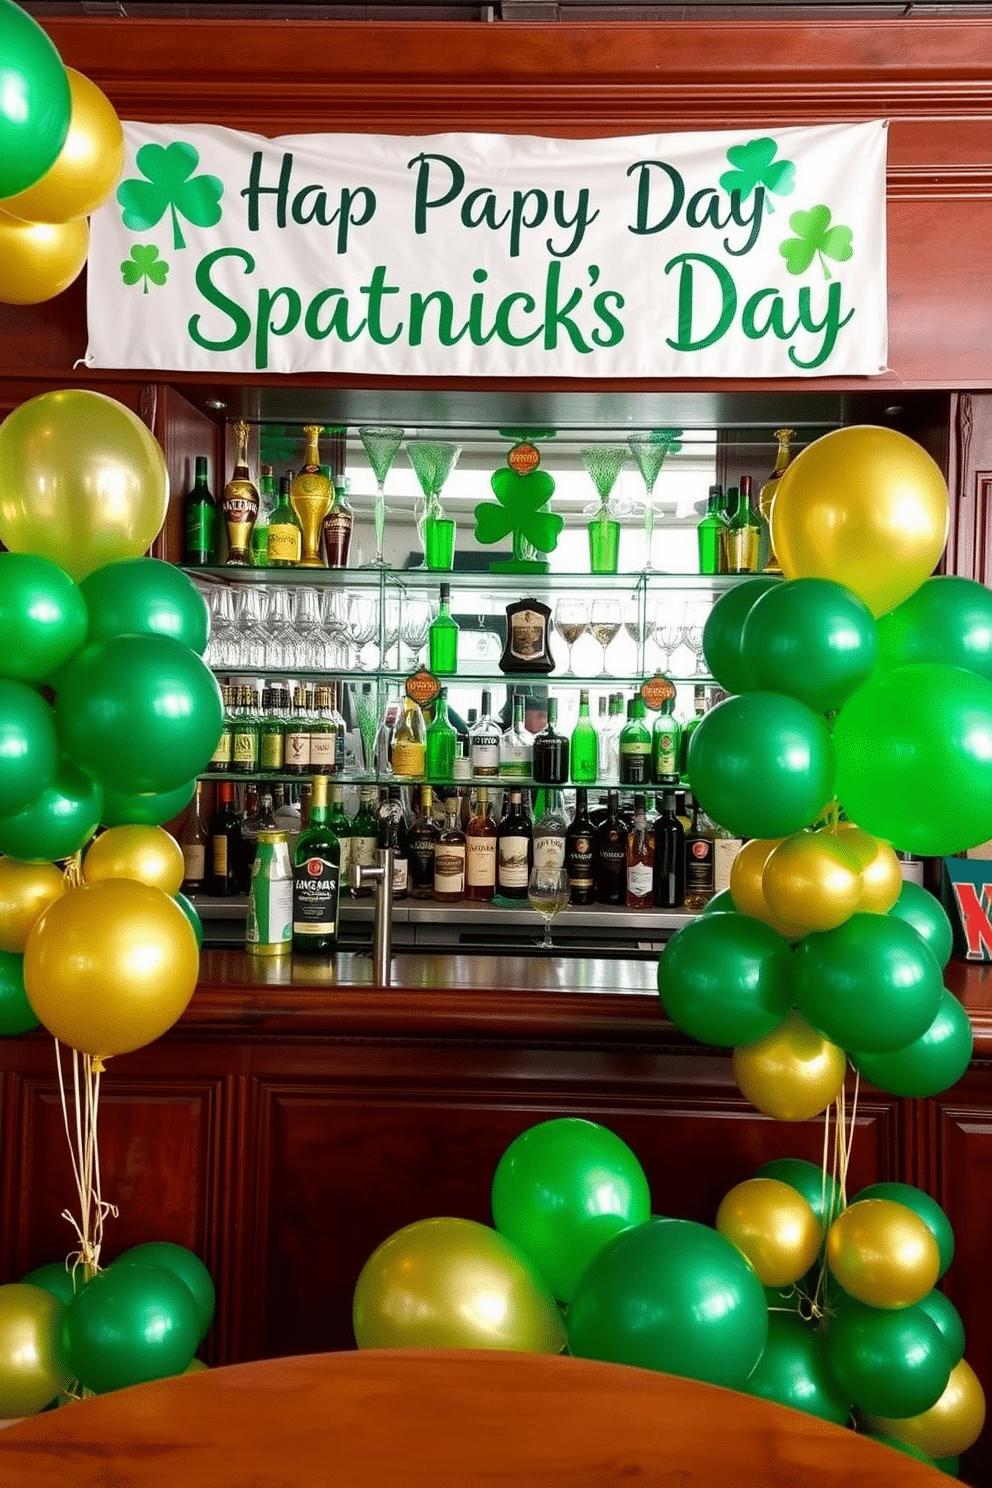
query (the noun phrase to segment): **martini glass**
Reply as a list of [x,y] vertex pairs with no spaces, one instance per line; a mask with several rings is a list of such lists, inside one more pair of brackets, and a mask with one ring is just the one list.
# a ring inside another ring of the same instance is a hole
[[580,449],[580,457],[599,495],[599,506],[587,509],[593,513],[588,526],[590,549],[590,568],[592,573],[613,573],[617,572],[620,526],[610,507],[610,496],[626,456],[625,447],[614,445],[597,445]]
[[377,482],[377,492],[374,513],[374,520],[376,543],[376,556],[365,567],[389,567],[383,555],[383,540],[386,512],[384,488],[386,479],[403,438],[404,430],[396,426],[360,427],[359,434]]
[[682,430],[660,429],[633,436],[628,439],[628,447],[644,481],[646,495],[644,508],[645,570],[652,570],[651,551],[656,511],[653,498],[654,487],[667,455],[681,449]]
[[445,516],[440,500],[440,494],[460,454],[460,446],[453,442],[425,440],[408,440],[406,449],[425,498],[416,517],[418,533],[425,556],[425,567],[432,570],[451,570],[455,537],[455,521]]

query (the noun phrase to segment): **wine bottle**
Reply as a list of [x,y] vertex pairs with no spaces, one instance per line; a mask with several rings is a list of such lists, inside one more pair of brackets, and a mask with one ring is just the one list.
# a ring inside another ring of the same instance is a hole
[[410,874],[410,897],[417,899],[433,899],[435,859],[439,830],[433,819],[433,789],[426,785],[420,788],[420,806],[409,833]]
[[533,779],[540,784],[561,785],[568,781],[569,769],[569,742],[557,729],[558,701],[552,697],[548,699],[547,725],[534,737],[532,759]]
[[690,746],[693,734],[707,711],[708,694],[705,686],[695,685],[694,690],[694,716],[682,727],[679,745],[679,777],[681,781],[687,781],[688,761]]
[[285,761],[285,742],[284,723],[277,711],[278,689],[268,688],[263,690],[262,699],[262,716],[259,729],[259,768],[264,771],[282,772]]
[[607,813],[604,821],[598,828],[595,835],[595,863],[596,901],[606,904],[624,904],[626,895],[626,860],[627,828],[619,812],[619,792],[611,789],[607,797]]
[[663,796],[662,811],[654,823],[654,859],[652,885],[652,902],[657,908],[676,909],[682,906],[685,896],[685,832],[676,812],[676,794],[667,790]]
[[360,897],[371,897],[373,889],[366,881],[359,890],[354,887],[354,866],[375,867],[378,845],[378,822],[376,812],[378,801],[378,789],[374,786],[360,788],[360,801],[359,810],[352,824],[352,839],[350,865],[351,877],[351,893]]
[[208,487],[207,476],[207,457],[198,455],[195,459],[195,475],[194,484],[185,498],[183,510],[183,564],[188,567],[206,567],[217,563],[217,504]]
[[329,802],[328,825],[338,839],[340,856],[339,867],[339,879],[341,892],[347,891],[351,885],[352,822],[345,811],[343,803],[343,786],[334,785],[329,788]]
[[222,508],[227,531],[228,549],[227,564],[235,567],[249,564],[251,535],[259,511],[259,493],[251,478],[248,456],[249,425],[243,420],[234,425],[237,444],[236,464],[230,480],[225,486],[222,501]]
[[514,787],[509,790],[508,807],[498,830],[497,867],[497,893],[501,899],[526,901],[533,849],[531,826],[523,811],[521,789]]
[[183,854],[184,870],[182,893],[187,894],[204,892],[207,880],[207,850],[209,835],[203,816],[202,782],[197,779],[193,799],[187,811],[178,840]]
[[434,900],[444,903],[459,903],[465,896],[466,835],[461,826],[459,816],[459,802],[457,796],[448,796],[445,801],[445,824],[438,837],[435,856]]
[[294,567],[298,564],[301,554],[301,531],[289,499],[290,482],[288,477],[280,477],[277,499],[268,521],[267,556],[269,567],[282,568]]
[[651,759],[651,735],[645,723],[645,704],[643,698],[636,696],[628,705],[628,720],[619,737],[619,783],[623,785],[646,785],[650,782]]
[[632,827],[627,836],[626,853],[626,885],[625,902],[627,908],[641,908],[650,907],[652,903],[653,880],[654,843],[652,834],[648,831],[644,795],[636,794],[634,800],[634,817]]
[[284,733],[284,768],[290,774],[303,775],[309,773],[311,760],[310,747],[310,725],[305,705],[305,691],[301,685],[294,686],[292,713]]
[[259,734],[254,712],[255,691],[251,686],[236,689],[238,695],[232,743],[232,769],[235,773],[249,774],[257,772],[259,753]]
[[450,613],[450,584],[443,582],[440,586],[439,611],[431,623],[428,634],[429,665],[431,672],[438,676],[454,675],[457,670],[457,655],[459,628]]
[[524,726],[525,708],[525,697],[521,694],[514,694],[512,724],[501,737],[499,748],[499,772],[501,777],[531,778],[533,765],[533,736]]
[[338,937],[341,851],[339,841],[331,826],[327,776],[313,775],[308,822],[298,838],[293,855],[294,879],[293,906],[293,953],[327,953],[336,947]]
[[652,735],[651,774],[655,784],[677,784],[680,777],[680,759],[681,727],[674,715],[675,694],[664,700],[654,724]]
[[378,844],[380,849],[391,848],[393,852],[393,899],[406,899],[409,888],[409,840],[406,817],[399,786],[391,785],[388,789],[387,799],[380,804],[378,813],[379,829]]
[[543,810],[533,832],[532,865],[543,869],[560,868],[565,867],[566,839],[569,823],[565,811],[562,793],[557,789],[546,791]]
[[709,488],[707,513],[698,524],[697,531],[699,573],[709,575],[720,573],[721,546],[725,529],[725,524],[722,514],[722,486],[712,484]]
[[466,884],[465,899],[476,902],[487,902],[492,900],[496,891],[497,851],[498,831],[491,815],[487,787],[481,786],[477,793],[475,810],[466,829]]
[[760,525],[751,507],[751,477],[745,474],[740,480],[737,504],[726,529],[725,539],[727,559],[727,572],[733,574],[752,573],[757,570],[759,553]]
[[[587,689],[580,689],[579,716],[571,737],[571,778],[574,783],[590,783],[596,780],[599,767],[599,740],[589,713],[589,693]],[[601,698],[601,703],[606,700]]]
[[565,846],[565,864],[570,886],[571,902],[576,905],[591,905],[595,900],[593,825],[588,815],[588,794],[586,788],[580,786],[576,791],[576,803],[574,817],[566,833]]
[[240,814],[236,805],[234,785],[223,781],[218,787],[216,808],[211,818],[209,832],[209,858],[208,887],[210,894],[216,896],[231,896],[239,891],[241,844],[241,829]]
[[405,697],[392,736],[392,770],[395,775],[407,778],[419,778],[424,775],[426,762],[426,732],[422,709],[412,698]]

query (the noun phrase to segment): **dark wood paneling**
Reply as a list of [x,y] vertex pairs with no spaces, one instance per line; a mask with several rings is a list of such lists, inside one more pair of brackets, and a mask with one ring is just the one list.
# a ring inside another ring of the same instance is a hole
[[202,455],[208,458],[208,483],[213,494],[219,499],[225,483],[225,463],[221,427],[196,408],[172,386],[162,385],[155,388],[155,414],[152,429],[164,453],[170,484],[170,498],[165,522],[153,548],[154,556],[181,563],[183,544],[182,518],[183,498],[194,482],[196,457]]

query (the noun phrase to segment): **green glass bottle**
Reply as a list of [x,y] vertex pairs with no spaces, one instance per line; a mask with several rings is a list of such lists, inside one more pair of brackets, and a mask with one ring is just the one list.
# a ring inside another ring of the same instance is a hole
[[457,746],[457,733],[449,721],[447,709],[447,688],[442,688],[436,701],[434,717],[426,732],[425,745],[425,772],[429,781],[445,783],[451,782]]
[[338,839],[340,855],[340,882],[342,890],[350,888],[351,879],[350,875],[351,861],[352,821],[345,811],[343,803],[343,786],[330,786],[327,824]]
[[259,496],[259,512],[251,532],[250,547],[250,563],[252,567],[268,567],[268,544],[270,515],[276,503],[276,489],[271,464],[262,464],[258,484]]
[[185,499],[183,513],[184,527],[183,564],[188,567],[209,567],[217,562],[217,504],[208,487],[207,478],[207,457],[198,455],[195,459],[195,482]]
[[675,695],[664,701],[656,719],[652,733],[652,778],[655,784],[676,785],[680,777],[680,752],[682,727],[674,715]]
[[437,676],[447,676],[456,674],[459,627],[450,614],[450,585],[444,582],[440,587],[440,607],[437,615],[430,625],[428,638],[430,670]]
[[591,783],[596,781],[598,768],[598,739],[595,727],[590,718],[588,689],[581,689],[578,720],[571,736],[571,778],[573,783]]
[[232,757],[231,768],[234,773],[251,774],[258,770],[259,738],[258,727],[254,712],[255,693],[252,687],[235,688],[237,698],[232,745]]
[[761,529],[760,524],[751,507],[751,476],[741,476],[737,505],[728,524],[725,538],[727,561],[727,572],[733,574],[754,573],[758,568]]
[[711,575],[720,573],[721,545],[726,526],[722,514],[722,489],[720,485],[710,485],[707,512],[697,526],[699,572],[703,574]]
[[619,781],[621,785],[645,785],[650,783],[651,753],[651,735],[645,723],[645,704],[643,698],[636,696],[629,705],[628,719],[619,736]]
[[284,767],[284,721],[278,711],[279,696],[276,688],[264,688],[262,696],[262,718],[259,730],[259,768],[263,771],[281,772]]
[[301,530],[289,500],[290,482],[288,476],[279,479],[278,493],[274,507],[268,517],[267,538],[267,555],[268,567],[285,568],[296,566],[301,555]]
[[298,838],[293,855],[294,876],[293,895],[293,952],[328,953],[337,946],[340,885],[340,843],[330,824],[326,776],[313,776],[308,823]]

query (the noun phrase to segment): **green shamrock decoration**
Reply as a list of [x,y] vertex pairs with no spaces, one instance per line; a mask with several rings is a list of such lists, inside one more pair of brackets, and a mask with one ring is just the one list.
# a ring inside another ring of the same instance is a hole
[[794,189],[795,166],[793,162],[783,159],[775,161],[778,146],[774,138],[762,137],[748,141],[745,145],[730,147],[727,151],[728,162],[736,169],[724,173],[720,178],[720,185],[728,194],[737,190],[743,202],[760,184],[765,190],[765,204],[769,213],[774,213],[774,208],[766,193],[771,192],[781,195],[791,194]]
[[297,430],[281,424],[265,424],[260,427],[259,439],[260,461],[271,464],[290,465],[298,457],[299,447],[299,434]]
[[547,553],[552,551],[564,526],[564,518],[544,510],[555,490],[555,481],[546,472],[536,469],[522,475],[509,468],[501,468],[491,477],[491,485],[497,499],[496,503],[482,502],[475,506],[475,538],[482,545],[493,545],[513,534],[513,559],[491,565],[493,571],[530,573],[547,571],[547,563],[526,559],[522,554],[522,542],[529,542],[538,552]]
[[143,293],[148,294],[149,283],[164,287],[170,266],[167,262],[159,259],[159,249],[154,245],[134,245],[131,250],[129,259],[120,264],[121,276],[125,285],[132,286],[144,281]]
[[145,231],[156,225],[167,211],[171,211],[175,250],[186,247],[179,221],[180,214],[197,227],[215,226],[221,216],[220,200],[224,189],[220,179],[211,175],[193,176],[199,161],[198,151],[189,143],[175,142],[166,147],[151,143],[141,147],[136,154],[136,164],[147,179],[128,179],[117,188],[117,200],[123,209],[122,222],[131,231]]
[[829,208],[818,204],[809,211],[798,211],[789,218],[789,225],[797,237],[783,241],[778,250],[786,261],[788,272],[795,275],[802,274],[809,268],[815,257],[819,257],[824,276],[828,280],[832,278],[826,261],[828,257],[840,263],[849,260],[853,254],[851,228],[844,226],[830,226],[831,213]]

